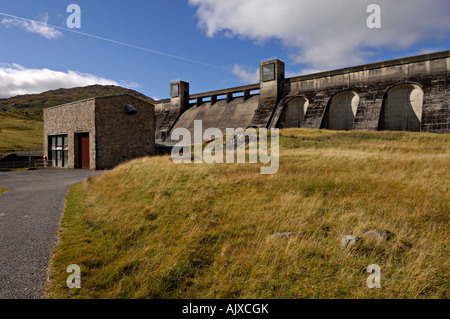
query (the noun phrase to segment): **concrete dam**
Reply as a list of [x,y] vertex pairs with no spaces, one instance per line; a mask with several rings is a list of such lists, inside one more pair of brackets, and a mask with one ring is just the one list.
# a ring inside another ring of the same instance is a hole
[[203,120],[203,130],[210,128],[220,128],[224,133],[226,128],[283,128],[300,127],[318,129],[343,130],[364,130],[372,131],[383,130],[445,133],[450,132],[450,92],[449,87],[450,51],[434,53],[301,76],[285,78],[285,62],[274,60],[260,63],[260,83],[190,95],[188,82],[180,81],[170,83],[170,99],[155,101],[156,123],[156,141],[169,143],[171,131],[180,127],[190,129],[192,134],[194,120]]

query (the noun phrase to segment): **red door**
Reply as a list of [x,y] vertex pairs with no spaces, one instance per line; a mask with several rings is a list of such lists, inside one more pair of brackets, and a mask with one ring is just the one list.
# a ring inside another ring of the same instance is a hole
[[89,169],[90,167],[89,145],[89,134],[83,134],[83,136],[81,138],[81,164],[82,169]]

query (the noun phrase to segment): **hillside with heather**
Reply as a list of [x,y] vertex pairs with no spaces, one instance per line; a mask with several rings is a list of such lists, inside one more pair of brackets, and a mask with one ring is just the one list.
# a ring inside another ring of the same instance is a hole
[[155,101],[154,100],[134,90],[112,85],[107,86],[99,85],[91,85],[93,86],[79,87],[68,89],[58,89],[36,94],[21,95],[4,99],[0,99],[0,111],[5,111],[24,114],[31,114],[42,115],[42,110],[45,108],[72,102],[87,99],[94,97],[106,96],[124,94],[128,94],[145,100],[151,103]]

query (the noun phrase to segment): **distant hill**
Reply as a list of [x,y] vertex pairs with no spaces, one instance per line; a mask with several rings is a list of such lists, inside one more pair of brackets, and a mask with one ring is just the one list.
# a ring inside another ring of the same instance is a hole
[[154,100],[134,90],[112,85],[107,86],[99,85],[91,85],[93,86],[79,87],[68,89],[61,89],[53,90],[37,94],[22,95],[4,99],[0,99],[0,111],[7,111],[17,113],[42,115],[42,109],[49,107],[86,99],[96,97],[123,94],[128,94],[146,100],[152,104]]

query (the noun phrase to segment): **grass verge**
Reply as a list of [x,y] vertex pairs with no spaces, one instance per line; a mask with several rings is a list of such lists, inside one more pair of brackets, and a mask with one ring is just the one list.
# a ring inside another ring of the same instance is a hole
[[[124,164],[109,172],[75,186],[70,190],[61,224],[58,245],[54,252],[47,292],[49,298],[449,298],[450,268],[449,252],[450,136],[423,133],[385,132],[343,132],[290,129],[280,132],[280,169],[276,175],[260,175],[260,164],[175,164],[167,157],[143,158]],[[340,250],[340,239],[346,235],[360,235],[372,229],[388,229],[397,235],[392,241],[375,243],[366,241],[348,250]],[[79,264],[82,272],[82,289],[69,290],[66,286],[66,267],[71,264]],[[367,289],[367,266],[377,263],[381,268],[381,289]],[[271,239],[270,235],[277,232],[293,232],[295,237]]]
[[32,115],[26,115],[11,113],[13,112],[0,111],[0,154],[11,150],[26,149],[37,149],[42,148],[43,142],[43,125],[42,118]]

